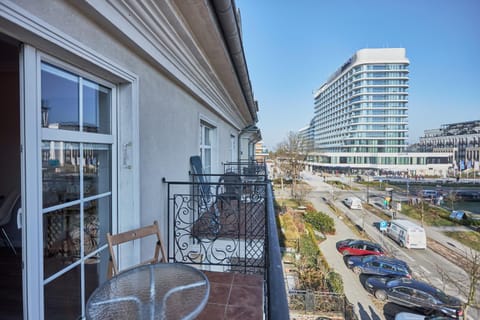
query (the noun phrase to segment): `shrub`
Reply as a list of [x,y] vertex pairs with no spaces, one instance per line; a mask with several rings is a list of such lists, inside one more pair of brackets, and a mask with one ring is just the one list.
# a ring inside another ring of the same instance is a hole
[[336,230],[334,221],[331,217],[324,213],[315,211],[313,212],[308,212],[305,216],[305,221],[309,223],[317,230],[323,232],[321,233],[330,234],[335,234]]
[[337,273],[332,271],[332,272],[329,273],[327,277],[327,284],[331,292],[333,292],[343,294],[344,290],[342,278],[341,278],[340,274]]
[[319,249],[315,241],[312,241],[312,240],[311,236],[307,234],[303,234],[300,238],[300,251],[301,255],[309,259],[313,259],[314,263],[312,264],[316,265],[316,257],[318,256],[319,250]]
[[307,213],[312,212],[316,212],[316,211],[312,204],[307,204],[306,206],[306,210],[305,210]]

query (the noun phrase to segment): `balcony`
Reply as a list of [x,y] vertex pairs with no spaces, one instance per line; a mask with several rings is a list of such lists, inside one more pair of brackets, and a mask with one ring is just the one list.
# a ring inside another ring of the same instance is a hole
[[166,181],[168,198],[168,231],[166,237],[168,262],[188,264],[202,270],[210,281],[211,289],[208,304],[197,319],[288,319],[289,317],[275,217],[272,188],[267,178],[265,164],[252,162],[224,163],[224,174],[191,174],[191,181]]

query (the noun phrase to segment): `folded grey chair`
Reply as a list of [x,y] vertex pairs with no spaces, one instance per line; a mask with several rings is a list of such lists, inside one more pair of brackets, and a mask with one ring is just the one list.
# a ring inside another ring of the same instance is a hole
[[15,188],[6,196],[1,204],[0,209],[0,227],[3,236],[7,242],[8,245],[12,250],[16,255],[16,251],[9,237],[5,230],[4,226],[10,222],[14,209],[19,207],[20,197],[20,193],[18,189],[19,188]]

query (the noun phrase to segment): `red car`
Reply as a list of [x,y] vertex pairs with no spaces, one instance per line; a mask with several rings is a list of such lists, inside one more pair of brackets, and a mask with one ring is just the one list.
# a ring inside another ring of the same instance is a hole
[[349,256],[352,255],[356,256],[369,255],[384,255],[385,251],[379,244],[365,240],[348,239],[337,242],[336,245],[337,250],[345,256]]

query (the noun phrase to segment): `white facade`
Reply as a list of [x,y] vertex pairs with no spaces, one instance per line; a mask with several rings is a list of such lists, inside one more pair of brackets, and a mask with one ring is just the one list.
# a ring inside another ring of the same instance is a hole
[[425,130],[424,132],[424,136],[420,138],[419,145],[422,151],[433,152],[450,152],[452,155],[452,161],[458,170],[462,170],[476,168],[475,170],[478,170],[478,164],[480,161],[480,120],[475,120],[466,122],[445,124],[440,127],[441,128]]
[[409,62],[404,48],[388,48],[386,49],[363,49],[358,51],[335,72],[317,91],[314,96],[314,152],[309,154],[309,162],[314,166],[320,167],[341,168],[376,169],[394,171],[411,171],[440,174],[446,174],[449,165],[449,153],[415,154],[406,153],[408,134],[408,114]]
[[329,152],[351,152],[388,153],[403,152],[407,144],[408,132],[408,68],[409,62],[405,55],[405,49],[364,49],[359,51],[342,66],[315,94],[315,150]]
[[351,169],[356,169],[362,171],[372,171],[403,172],[411,174],[409,175],[437,176],[446,177],[452,167],[452,163],[448,162],[451,157],[450,153],[442,152],[409,152],[394,154],[378,154],[376,160],[379,163],[373,164],[360,162],[366,162],[366,157],[372,156],[367,153],[357,153],[353,157],[351,153],[321,153],[315,152],[308,155],[308,163],[310,169],[319,168],[326,170],[335,170],[348,171]]

